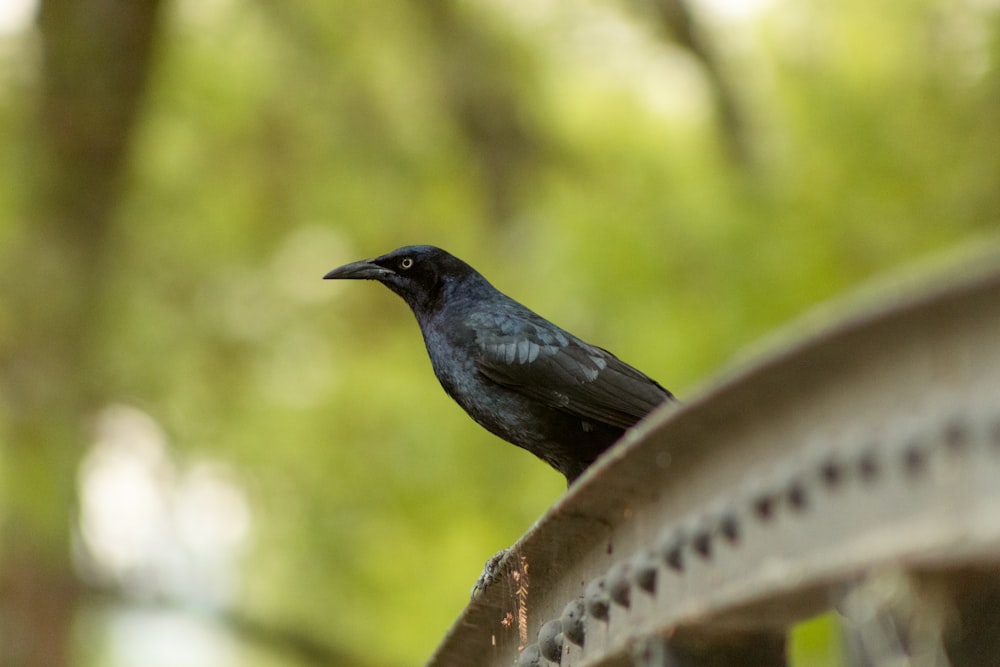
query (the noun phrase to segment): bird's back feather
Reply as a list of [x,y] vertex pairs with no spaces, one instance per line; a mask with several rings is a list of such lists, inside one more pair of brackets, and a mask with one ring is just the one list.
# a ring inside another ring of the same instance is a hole
[[522,313],[478,311],[470,315],[467,323],[475,330],[479,354],[476,361],[479,372],[493,382],[569,414],[622,429],[629,428],[670,396],[669,392],[649,377],[621,361],[608,351],[588,344],[525,309]]

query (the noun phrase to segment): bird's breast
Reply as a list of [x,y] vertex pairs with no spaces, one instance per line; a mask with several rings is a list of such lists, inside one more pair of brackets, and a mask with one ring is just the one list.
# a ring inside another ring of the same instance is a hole
[[476,379],[476,364],[474,354],[474,339],[468,336],[456,335],[456,330],[448,330],[433,326],[423,327],[424,340],[435,375],[448,394],[461,403],[460,396],[463,389],[472,389],[471,385]]

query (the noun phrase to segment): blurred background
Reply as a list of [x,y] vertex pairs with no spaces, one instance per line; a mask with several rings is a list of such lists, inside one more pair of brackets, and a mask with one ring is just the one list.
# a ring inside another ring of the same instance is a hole
[[[475,426],[435,383],[413,316],[399,299],[378,285],[322,282],[329,268],[411,243],[436,243],[470,262],[507,294],[651,374],[683,398],[751,343],[815,305],[882,274],[959,247],[991,242],[1000,227],[1000,2],[994,0],[482,0],[1,0],[0,5],[0,664],[28,667],[393,666],[421,664],[462,609],[485,559],[520,535],[565,489],[561,475]],[[795,665],[836,665],[836,641],[823,618],[795,636]]]

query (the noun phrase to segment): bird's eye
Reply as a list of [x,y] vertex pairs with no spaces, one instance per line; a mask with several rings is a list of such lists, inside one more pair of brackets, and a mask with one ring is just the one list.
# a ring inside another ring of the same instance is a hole
[[410,268],[414,265],[414,260],[409,257],[404,257],[400,262],[400,267],[405,270]]

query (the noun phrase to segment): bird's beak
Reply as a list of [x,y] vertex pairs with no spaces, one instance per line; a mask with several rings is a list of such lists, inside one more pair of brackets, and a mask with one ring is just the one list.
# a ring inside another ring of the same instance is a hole
[[372,260],[363,260],[355,262],[333,269],[324,275],[324,279],[372,279],[377,280],[393,272],[377,264]]

